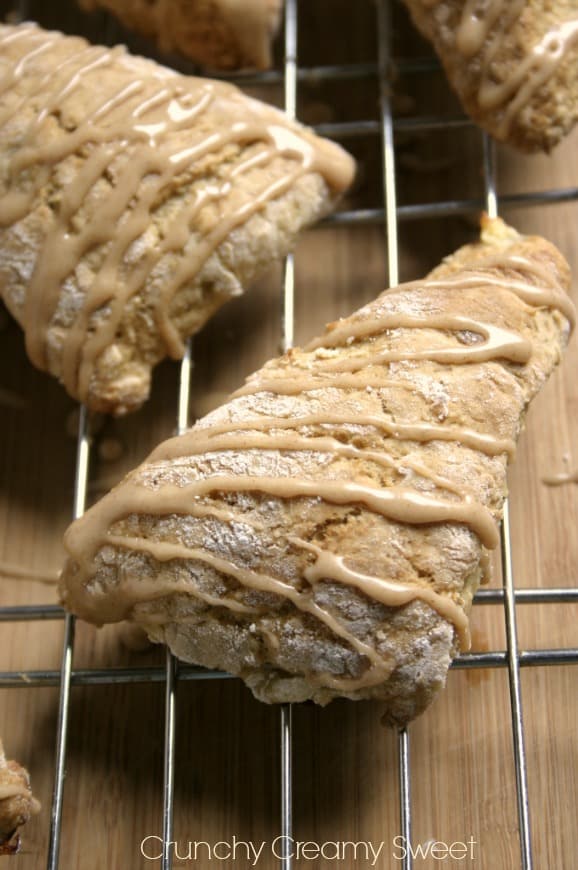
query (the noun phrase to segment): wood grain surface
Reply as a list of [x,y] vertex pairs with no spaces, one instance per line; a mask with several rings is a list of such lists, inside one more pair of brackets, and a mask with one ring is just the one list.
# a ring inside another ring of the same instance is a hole
[[[520,860],[508,677],[506,669],[450,672],[446,691],[410,729],[413,843],[475,841],[474,858],[415,859],[415,868],[517,868]],[[60,862],[61,870],[132,870],[159,865],[141,856],[141,840],[162,833],[163,683],[73,688]],[[186,860],[188,841],[268,843],[256,866],[264,870],[278,867],[269,845],[279,833],[279,710],[258,703],[238,680],[181,682],[178,689],[175,837],[183,860],[175,859],[174,867],[249,867],[241,850],[236,861],[212,859],[201,849],[198,862]],[[75,459],[74,404],[54,380],[36,371],[26,358],[20,329],[2,313],[0,390],[17,398],[16,406],[0,405],[0,562],[9,576],[11,567],[55,577],[63,556],[61,537],[71,517]],[[402,866],[392,839],[399,834],[397,735],[381,727],[379,704],[342,702],[321,709],[306,704],[294,708],[294,824],[296,840],[314,842],[371,841],[382,852],[374,865],[383,870]],[[563,365],[533,405],[510,478],[515,581],[518,587],[575,587],[578,561],[578,486],[547,487],[542,481],[547,474],[578,469],[578,345],[573,339]],[[576,852],[578,671],[567,666],[523,669],[522,688],[535,868],[574,868]],[[383,226],[321,227],[303,236],[296,253],[296,341],[305,341],[325,323],[373,298],[387,283]],[[230,303],[195,340],[191,419],[214,407],[252,371],[280,349],[281,267],[275,265],[245,296]],[[43,810],[25,829],[21,854],[0,861],[7,870],[34,870],[45,867],[53,781],[58,689],[28,687],[24,681],[20,688],[0,689],[0,730],[8,753],[28,766]],[[474,127],[425,133],[398,132],[396,142],[398,192],[401,205],[483,196],[480,134]],[[175,428],[178,366],[168,362],[157,368],[150,402],[128,419],[95,421],[89,498],[93,501]],[[372,63],[376,58],[374,4],[341,0],[300,0],[300,63]],[[575,132],[550,156],[526,157],[501,148],[498,154],[499,194],[577,186],[578,136]],[[401,280],[419,277],[443,256],[476,234],[474,216],[405,221],[400,226]],[[311,123],[379,117],[377,81],[370,78],[330,84],[314,83],[300,88],[299,113]],[[0,627],[0,672],[59,668],[63,621],[3,623]],[[522,604],[516,607],[521,649],[578,647],[577,605]],[[100,630],[78,623],[74,668],[163,665],[163,650],[129,651],[119,625]],[[578,202],[503,211],[521,231],[542,233],[560,247],[578,276]],[[395,112],[400,118],[441,112],[448,119],[459,111],[439,72],[395,78]],[[71,2],[45,3],[29,2],[28,15],[48,25],[110,41],[132,39],[103,15],[85,16]],[[380,140],[369,135],[346,142],[361,163],[356,188],[344,205],[349,208],[381,205]],[[0,578],[0,606],[56,602],[55,584],[8,576]],[[506,645],[502,605],[476,606],[472,619],[475,649],[504,650]],[[394,3],[394,39],[398,55],[430,55],[426,46],[408,29],[403,10]],[[356,860],[302,859],[297,868],[372,867],[361,850]],[[110,462],[101,456],[106,438],[120,441],[123,455]],[[258,92],[278,103],[278,87]],[[153,51],[143,41],[131,40],[139,51]]]

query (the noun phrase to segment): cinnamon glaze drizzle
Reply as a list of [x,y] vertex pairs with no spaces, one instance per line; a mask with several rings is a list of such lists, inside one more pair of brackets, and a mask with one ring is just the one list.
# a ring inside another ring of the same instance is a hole
[[31,792],[30,788],[25,786],[26,785],[12,784],[8,784],[4,785],[0,784],[0,800],[5,800],[14,797],[31,797]]
[[[136,603],[181,592],[255,621],[264,614],[238,598],[247,589],[273,593],[316,619],[366,659],[367,668],[361,677],[336,677],[327,673],[307,675],[309,680],[347,692],[379,684],[388,678],[394,664],[315,601],[314,588],[320,581],[352,586],[384,606],[401,607],[417,600],[430,606],[454,627],[462,649],[469,648],[468,617],[458,593],[440,592],[426,582],[403,582],[360,572],[343,556],[313,541],[286,534],[286,545],[307,561],[302,577],[310,585],[303,589],[203,548],[112,531],[117,522],[131,516],[211,516],[230,527],[237,523],[254,531],[255,523],[239,507],[227,505],[227,494],[258,493],[277,502],[299,499],[320,500],[328,504],[356,506],[400,524],[425,525],[440,523],[466,525],[481,542],[480,571],[488,575],[488,552],[498,541],[495,517],[460,484],[427,467],[427,459],[396,455],[374,444],[448,441],[490,457],[512,456],[515,441],[491,433],[435,422],[397,422],[383,414],[356,413],[336,397],[323,401],[323,390],[337,390],[345,398],[368,389],[413,388],[395,375],[396,360],[426,360],[441,370],[448,365],[477,366],[500,360],[511,366],[527,365],[534,351],[527,336],[480,319],[434,311],[424,314],[420,296],[434,305],[438,293],[445,295],[475,289],[515,297],[522,316],[536,309],[556,310],[571,325],[575,319],[572,304],[547,269],[530,259],[504,251],[480,260],[478,268],[393,288],[349,318],[331,325],[324,336],[270,364],[251,377],[223,410],[205,418],[185,434],[166,441],[154,450],[142,466],[68,529],[65,543],[75,565],[65,576],[67,605],[97,622],[129,617]],[[87,583],[96,573],[95,557],[104,546],[144,553],[157,562],[183,561],[188,579],[147,580],[130,574],[122,561],[119,582],[101,595]],[[280,461],[277,474],[250,474],[252,453],[299,457],[299,453],[323,472],[320,477],[292,473]],[[194,563],[211,569],[234,584],[227,594],[210,600],[194,581]],[[267,396],[302,396],[317,391],[314,404],[297,404],[290,416],[272,416]],[[376,342],[386,343],[400,333],[420,352],[372,350]],[[168,469],[191,471],[183,482],[162,481]],[[372,433],[374,447],[353,442],[360,426]],[[410,291],[415,302],[411,314],[390,311],[405,301]],[[219,464],[219,457],[245,457],[232,471]],[[349,478],[334,476],[332,464],[349,463]],[[375,477],[385,474],[392,482],[381,487]],[[264,625],[261,637],[269,645],[274,642]],[[459,335],[466,330],[469,342],[459,343]],[[423,481],[417,489],[412,476]]]
[[571,471],[561,472],[560,473],[548,475],[542,478],[542,482],[549,487],[556,487],[568,484],[574,484],[578,483],[578,470]]
[[[503,59],[509,35],[529,4],[527,0],[464,0],[460,20],[455,32],[454,48],[471,63],[479,64],[479,82],[477,96],[478,105],[485,111],[497,110],[501,111],[500,132],[505,135],[521,110],[529,103],[536,91],[552,77],[571,49],[578,41],[578,15],[557,24],[546,32],[516,64],[512,65],[509,75],[505,78],[495,70]],[[423,6],[433,9],[443,0],[421,0]],[[509,49],[513,52],[516,46],[510,45]]]
[[[233,85],[183,76],[150,62],[128,56],[123,47],[103,48],[28,25],[0,28],[0,125],[9,135],[15,119],[35,107],[27,128],[20,133],[5,173],[5,188],[0,200],[0,227],[7,227],[26,218],[62,166],[71,165],[65,185],[60,181],[59,195],[28,286],[22,318],[28,354],[37,367],[47,369],[47,340],[64,290],[72,275],[85,291],[63,340],[61,378],[69,392],[85,402],[96,359],[113,343],[129,300],[146,290],[151,296],[151,314],[170,356],[182,357],[183,339],[170,317],[171,302],[182,288],[192,286],[205,263],[234,229],[291,189],[301,175],[318,172],[335,191],[341,191],[352,181],[353,161],[340,148],[289,122],[281,112],[243,95]],[[240,178],[258,166],[267,166],[281,157],[287,162],[267,175],[256,195],[239,197]],[[154,244],[145,243],[154,213],[172,194],[181,195]],[[78,270],[93,252],[100,254],[87,287]],[[153,293],[146,287],[164,269]],[[248,157],[236,159],[240,146],[248,147]],[[208,160],[219,161],[218,168],[202,169]],[[72,130],[66,127],[67,112],[73,117]],[[199,182],[205,172],[214,178]],[[173,264],[176,253],[187,253]]]

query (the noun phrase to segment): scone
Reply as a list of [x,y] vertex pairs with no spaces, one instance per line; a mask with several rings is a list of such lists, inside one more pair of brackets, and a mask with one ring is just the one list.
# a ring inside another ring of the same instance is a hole
[[126,26],[149,38],[154,39],[163,51],[175,51],[204,66],[226,70],[245,68],[268,69],[272,62],[272,41],[279,27],[282,9],[282,0],[151,0],[79,0],[80,5],[87,10],[102,8],[112,13]]
[[61,596],[66,608],[97,625],[126,618],[141,625],[153,640],[166,642],[181,659],[236,674],[265,702],[370,698],[385,701],[388,722],[405,723],[424,709],[443,685],[453,655],[469,646],[468,619],[472,598],[484,576],[506,493],[506,470],[528,403],[559,361],[573,321],[568,266],[555,247],[539,237],[522,237],[498,220],[487,222],[480,243],[461,248],[426,279],[391,289],[351,316],[330,325],[322,337],[265,365],[223,406],[196,423],[186,434],[161,444],[144,463],[68,529],[64,542],[69,555],[61,580]]
[[443,64],[450,82],[468,114],[494,137],[526,151],[550,151],[574,126],[578,117],[578,7],[575,0],[416,0],[404,0],[422,34],[432,42]]
[[95,410],[120,414],[139,408],[148,396],[152,367],[165,356],[182,357],[185,337],[195,333],[225,301],[242,292],[242,287],[275,258],[287,253],[300,229],[326,213],[353,178],[354,162],[341,148],[291,121],[280,111],[248,97],[229,84],[183,76],[143,58],[130,56],[122,47],[103,48],[28,24],[16,27],[0,26],[0,291],[5,304],[24,329],[28,354],[35,365],[59,378],[70,394]]
[[28,821],[32,815],[38,812],[41,807],[32,794],[28,772],[15,761],[7,761],[4,752],[2,741],[0,739],[0,855],[12,854],[18,850],[19,844],[18,829]]

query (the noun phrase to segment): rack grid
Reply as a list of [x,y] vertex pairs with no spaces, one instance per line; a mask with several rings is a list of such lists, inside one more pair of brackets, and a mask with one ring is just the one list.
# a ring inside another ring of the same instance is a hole
[[[419,132],[473,126],[465,116],[393,118],[391,76],[392,68],[405,73],[426,73],[439,68],[438,61],[428,58],[405,60],[392,56],[392,18],[395,0],[375,0],[378,63],[346,64],[304,68],[298,66],[298,0],[285,0],[284,70],[227,77],[241,86],[283,84],[285,110],[290,117],[296,118],[298,86],[305,81],[375,80],[379,95],[379,119],[317,124],[314,129],[320,134],[344,140],[369,134],[381,137],[383,207],[340,211],[323,222],[343,227],[372,223],[383,223],[389,287],[399,283],[398,223],[418,219],[472,214],[484,210],[492,217],[500,210],[578,201],[578,186],[499,196],[496,183],[494,143],[482,132],[484,195],[479,199],[452,200],[399,206],[396,193],[396,133],[409,130]],[[0,622],[62,620],[64,625],[61,669],[0,672],[0,688],[60,687],[54,782],[47,870],[58,870],[60,849],[71,687],[151,682],[165,684],[163,807],[163,841],[172,840],[174,793],[176,708],[179,682],[230,678],[228,674],[178,663],[167,649],[164,667],[92,668],[73,668],[75,618],[56,605],[0,606]],[[520,868],[532,870],[531,820],[526,777],[523,706],[520,685],[520,668],[578,664],[578,648],[519,650],[515,606],[578,602],[578,588],[515,588],[510,529],[510,510],[506,501],[500,536],[503,587],[479,590],[474,599],[478,605],[503,605],[507,649],[457,655],[451,669],[507,668],[508,673],[520,843]],[[292,836],[292,704],[280,706],[280,760],[281,768],[280,831],[283,836]],[[78,425],[73,512],[74,519],[85,511],[91,447],[89,414],[82,405]],[[399,802],[399,830],[410,842],[412,817],[410,731],[405,727],[398,734]],[[292,254],[285,261],[281,291],[281,344],[284,352],[293,345],[295,273]],[[193,351],[190,339],[180,369],[176,421],[179,435],[188,427]],[[20,19],[27,17],[28,3],[23,0],[14,9]],[[289,855],[280,859],[280,870],[293,870],[293,858]],[[169,851],[160,859],[162,870],[171,870],[172,858]],[[412,870],[411,851],[402,862],[403,870]]]

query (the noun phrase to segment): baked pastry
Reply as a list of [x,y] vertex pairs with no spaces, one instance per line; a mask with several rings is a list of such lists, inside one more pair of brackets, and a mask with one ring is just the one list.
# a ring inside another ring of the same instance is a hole
[[272,63],[272,41],[279,28],[283,0],[151,0],[79,0],[81,6],[87,10],[102,8],[112,13],[126,26],[157,42],[161,50],[177,52],[204,66],[226,70],[245,68],[268,69]]
[[529,152],[541,150],[550,151],[572,128],[578,118],[578,9],[574,0],[432,0],[405,0],[417,27],[431,41],[466,112],[495,138]]
[[319,138],[281,113],[224,83],[182,76],[145,59],[128,55],[123,47],[103,48],[29,24],[0,28],[0,291],[5,304],[24,329],[28,354],[35,365],[58,376],[70,394],[94,410],[121,414],[139,407],[148,395],[151,369],[163,356],[182,357],[185,337],[197,331],[210,315],[274,258],[288,252],[299,230],[327,211],[353,178],[354,162],[339,146]]
[[30,820],[31,815],[36,814],[41,807],[32,794],[28,772],[15,761],[7,761],[4,752],[2,741],[0,739],[0,855],[12,854],[18,851],[19,845],[18,829]]
[[226,404],[199,421],[188,432],[159,446],[145,462],[68,529],[64,542],[69,555],[61,579],[61,597],[67,609],[96,624],[128,618],[142,626],[153,640],[166,642],[179,658],[240,675],[258,699],[271,703],[311,699],[323,705],[335,697],[382,699],[389,723],[404,723],[423,710],[443,684],[453,655],[468,646],[468,616],[472,598],[487,569],[488,551],[498,543],[497,527],[506,491],[506,468],[528,403],[558,362],[573,319],[568,266],[557,250],[542,238],[521,236],[498,220],[486,222],[481,243],[463,247],[425,279],[389,290],[348,318],[329,325],[322,337],[263,366]]

